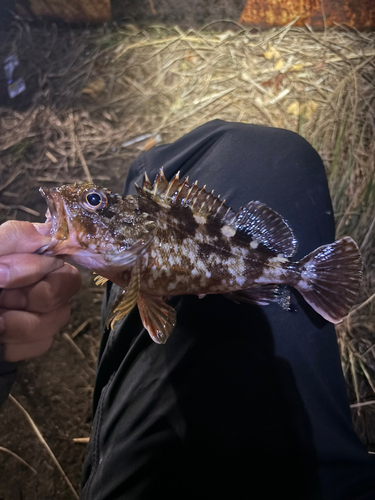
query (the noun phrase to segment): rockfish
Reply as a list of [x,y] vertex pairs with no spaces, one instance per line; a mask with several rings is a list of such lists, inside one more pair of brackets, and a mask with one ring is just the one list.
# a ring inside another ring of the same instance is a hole
[[178,173],[168,182],[161,168],[153,184],[145,174],[142,187],[136,186],[138,195],[123,197],[106,189],[92,184],[66,185],[51,189],[40,189],[48,204],[47,219],[52,222],[51,243],[39,252],[48,255],[65,255],[100,275],[99,282],[110,280],[123,288],[113,305],[107,326],[111,327],[137,304],[143,325],[156,343],[165,343],[176,323],[176,312],[166,301],[170,296],[192,294],[202,297],[207,294],[223,294],[234,300],[262,304],[275,300],[288,309],[288,286],[294,287],[315,310],[328,321],[338,323],[347,315],[357,296],[361,281],[362,263],[357,244],[349,237],[344,237],[331,244],[321,246],[298,262],[288,260],[296,253],[297,241],[288,223],[278,214],[259,201],[252,201],[235,212],[222,201],[197,183],[189,184],[188,178],[180,181]]

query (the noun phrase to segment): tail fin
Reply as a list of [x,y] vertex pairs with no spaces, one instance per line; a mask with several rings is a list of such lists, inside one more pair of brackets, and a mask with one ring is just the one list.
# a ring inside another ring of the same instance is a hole
[[344,237],[335,242],[318,248],[300,261],[301,279],[295,287],[313,308],[317,312],[327,320],[333,323],[339,323],[348,313],[355,301],[361,284],[362,276],[362,259],[356,243],[349,237]]

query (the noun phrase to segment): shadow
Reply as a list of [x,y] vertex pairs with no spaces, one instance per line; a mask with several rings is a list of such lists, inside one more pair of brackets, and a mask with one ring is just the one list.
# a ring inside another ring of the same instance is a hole
[[[291,368],[287,362],[275,355],[272,332],[262,309],[256,306],[241,307],[219,296],[208,296],[202,301],[195,297],[183,297],[183,306],[178,314],[178,326],[162,352],[176,400],[178,411],[170,415],[172,424],[183,441],[183,451],[177,456],[159,457],[160,467],[168,471],[169,485],[165,488],[173,497],[174,486],[183,492],[182,498],[190,498],[199,491],[199,498],[277,498],[283,496],[297,500],[317,498],[319,491],[316,459],[310,422],[295,383]],[[159,479],[166,475],[160,470]],[[152,483],[152,488],[162,487]]]

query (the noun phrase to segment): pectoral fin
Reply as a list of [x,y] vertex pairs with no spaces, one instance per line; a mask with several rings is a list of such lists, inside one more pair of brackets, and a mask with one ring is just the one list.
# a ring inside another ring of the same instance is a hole
[[128,287],[119,294],[114,303],[112,307],[111,313],[108,318],[106,324],[107,328],[113,328],[116,322],[119,321],[126,316],[135,305],[136,305],[139,294],[140,286],[140,271],[138,261],[134,265],[132,269],[130,281]]
[[173,308],[166,304],[161,297],[145,296],[140,295],[138,298],[138,307],[142,322],[144,326],[148,331],[154,342],[159,343],[165,343],[172,332],[176,324],[176,312]]
[[[94,279],[94,281],[97,286],[101,286],[105,284],[108,280],[108,278],[106,278],[100,275],[96,275]],[[96,274],[95,272],[94,274]]]

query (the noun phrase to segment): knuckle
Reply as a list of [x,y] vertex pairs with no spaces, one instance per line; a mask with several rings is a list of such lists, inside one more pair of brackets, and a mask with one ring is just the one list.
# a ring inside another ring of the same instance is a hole
[[34,355],[33,357],[36,357],[42,354],[43,354],[50,349],[54,340],[54,338],[55,337],[51,336],[44,339],[43,340],[40,344],[39,347],[39,352]]
[[9,220],[1,224],[0,228],[2,232],[13,232],[18,230],[18,227],[21,221]]
[[3,325],[1,333],[1,339],[3,345],[10,344],[10,345],[15,344],[33,342],[37,341],[41,336],[41,331],[43,331],[40,327],[40,318],[38,314],[32,313],[21,313],[18,311],[6,310],[2,310],[0,315],[2,319]]
[[78,292],[80,288],[81,284],[81,276],[78,270],[74,267],[66,263],[62,269],[58,270],[55,276],[61,291],[65,290],[64,297],[65,295],[67,300]]
[[5,361],[12,362],[17,362],[29,359],[35,358],[43,354],[50,349],[53,342],[53,336],[36,342],[30,343],[26,342],[21,344],[11,344],[4,346],[3,353]]
[[[0,254],[4,255],[16,253],[33,253],[44,244],[47,244],[51,238],[39,234],[31,223],[24,221],[9,220],[0,225]],[[23,251],[19,251],[22,247]]]
[[74,267],[67,264],[71,269],[71,275],[72,279],[71,288],[73,292],[72,296],[73,295],[78,292],[81,286],[81,275],[79,271]]
[[40,285],[40,294],[39,301],[43,304],[43,308],[46,312],[54,310],[58,306],[59,300],[59,296],[54,286],[52,286],[50,282],[46,281],[41,281],[39,287]]
[[64,271],[71,275],[71,276],[73,279],[81,281],[81,275],[78,269],[70,264],[65,262],[64,269]]
[[57,270],[63,266],[62,260],[55,257],[45,256],[33,255],[35,258],[35,267],[36,273],[40,276],[46,276],[52,272]]
[[29,223],[28,223],[24,221],[8,220],[1,225],[0,228],[1,233],[3,233],[6,237],[14,239],[19,239],[22,235],[22,234],[28,227]]
[[18,347],[13,345],[3,344],[2,349],[3,347],[3,357],[4,361],[9,362],[18,362],[24,360],[25,358],[23,354]]
[[50,321],[49,336],[53,336],[59,333],[62,327],[63,327],[69,322],[71,310],[69,304],[64,304],[50,314]]
[[68,304],[64,305],[61,312],[61,326],[65,326],[68,322],[70,318],[71,310],[70,305]]

